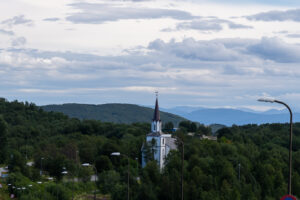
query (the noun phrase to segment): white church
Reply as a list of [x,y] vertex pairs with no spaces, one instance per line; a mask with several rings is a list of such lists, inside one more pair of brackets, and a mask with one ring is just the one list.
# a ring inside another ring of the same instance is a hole
[[[162,170],[165,164],[165,159],[170,151],[170,150],[175,149],[177,149],[176,142],[175,144],[175,139],[171,137],[171,134],[164,134],[162,131],[162,123],[160,119],[160,116],[158,102],[158,98],[156,95],[156,100],[154,114],[151,126],[151,132],[147,134],[146,139],[147,144],[153,148],[153,154],[154,160],[156,160],[158,164],[160,169]],[[145,158],[146,151],[145,144],[142,147],[142,166],[143,168],[147,164],[147,160]],[[155,140],[155,143],[153,147],[152,146],[152,145]]]

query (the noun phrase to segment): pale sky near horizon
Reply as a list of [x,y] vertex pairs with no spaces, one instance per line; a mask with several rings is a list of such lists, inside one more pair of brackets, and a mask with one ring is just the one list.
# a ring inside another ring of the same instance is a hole
[[295,110],[300,110],[300,1],[292,0],[268,0],[264,1],[254,0],[230,0],[225,2],[220,0],[159,0],[53,0],[49,1],[35,0],[2,0],[0,4],[0,96],[9,100],[30,101],[38,105],[68,103],[90,103],[94,104],[111,103],[128,103],[150,105],[154,103],[156,89],[160,94],[160,104],[163,108],[183,105],[207,107],[248,108],[259,110],[282,107],[269,104],[260,103],[255,100],[260,97],[273,97],[287,102]]

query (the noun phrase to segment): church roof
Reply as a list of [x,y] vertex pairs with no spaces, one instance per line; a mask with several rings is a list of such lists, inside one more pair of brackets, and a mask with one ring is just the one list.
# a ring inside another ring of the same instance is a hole
[[158,98],[156,98],[155,108],[154,112],[153,121],[160,121],[160,116],[158,102]]
[[170,146],[168,147],[172,150],[176,150],[177,149],[176,140],[175,138],[166,138],[166,146]]
[[158,132],[151,132],[146,135],[148,136],[157,136],[158,137],[162,135]]

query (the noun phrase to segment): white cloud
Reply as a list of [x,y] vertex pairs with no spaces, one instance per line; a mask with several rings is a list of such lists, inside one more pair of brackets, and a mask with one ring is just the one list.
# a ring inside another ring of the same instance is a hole
[[130,7],[111,4],[82,3],[75,3],[70,5],[81,12],[76,12],[69,15],[66,19],[74,23],[98,24],[110,21],[116,21],[126,19],[149,19],[168,18],[172,18],[181,20],[194,18],[191,14],[185,11],[172,9],[151,8],[141,7]]
[[292,10],[280,11],[272,11],[264,12],[253,15],[247,16],[247,19],[252,20],[270,21],[289,21],[287,20],[293,21],[300,22],[300,9],[290,9]]
[[300,38],[300,34],[295,33],[293,34],[286,34],[286,37],[295,38]]
[[155,40],[149,44],[149,48],[158,51],[165,53],[169,53],[178,57],[189,59],[194,59],[206,61],[228,61],[239,60],[239,53],[230,49],[225,47],[222,43],[215,41],[197,41],[191,38],[182,40],[182,42],[176,42],[172,40],[168,43],[166,43],[161,40]]
[[54,17],[52,18],[46,18],[42,20],[47,21],[49,21],[53,22],[61,20],[59,19],[61,18]]
[[179,23],[176,27],[176,29],[180,30],[185,29],[193,29],[203,31],[219,31],[223,29],[223,28],[219,20],[213,19],[208,20],[198,19],[199,20],[195,20],[188,22]]
[[13,39],[11,44],[13,45],[11,46],[22,46],[26,44],[26,38],[24,37],[19,37],[14,39]]
[[252,26],[240,24],[241,23],[236,23],[232,21],[229,20],[219,19],[215,17],[211,18],[203,18],[199,17],[199,18],[192,20],[184,22],[181,22],[177,24],[175,29],[168,28],[163,30],[164,31],[170,31],[183,30],[187,30],[191,29],[201,31],[220,31],[224,29],[224,25],[227,25],[228,28],[233,29],[249,29],[253,28]]
[[10,27],[14,26],[15,25],[22,25],[31,26],[33,25],[33,21],[29,19],[28,19],[23,15],[18,15],[20,16],[15,16],[12,18],[7,19],[2,21],[1,23]]
[[[297,22],[296,16],[282,17],[285,22],[249,20],[243,16],[253,16],[258,13],[275,10],[276,6],[246,5],[226,5],[218,3],[191,1],[120,1],[88,0],[80,1],[56,0],[44,2],[32,0],[4,1],[1,7],[0,42],[0,76],[2,93],[6,98],[33,101],[37,103],[80,102],[98,103],[111,102],[122,102],[144,104],[152,103],[154,90],[160,90],[162,97],[162,105],[202,105],[212,107],[253,105],[256,99],[249,98],[265,92],[276,97],[286,94],[300,93],[298,86],[300,78],[299,61],[299,52]],[[276,7],[280,10],[291,10],[286,7]],[[161,32],[168,27],[171,32]],[[12,42],[17,46],[12,46]]]
[[0,34],[11,35],[11,36],[14,35],[14,32],[9,30],[1,29],[0,30]]
[[293,44],[289,44],[278,38],[269,38],[265,37],[257,44],[248,47],[249,52],[250,52],[259,56],[263,58],[285,63],[288,62],[299,62],[300,60],[300,46],[298,45]]
[[[264,92],[269,89],[271,93],[281,91],[287,93],[287,89],[282,90],[287,79],[297,82],[300,72],[296,64],[291,63],[283,67],[276,61],[265,60],[265,50],[262,55],[258,55],[261,51],[252,52],[248,50],[251,46],[264,44],[265,37],[260,40],[223,39],[208,41],[195,40],[191,38],[176,42],[172,40],[168,42],[157,40],[149,44],[150,52],[139,54],[135,52],[120,56],[100,56],[85,54],[78,54],[70,52],[47,52],[32,50],[5,50],[0,53],[0,63],[7,68],[0,74],[0,78],[6,81],[6,85],[22,87],[17,90],[22,94],[39,94],[46,96],[56,93],[81,96],[78,94],[91,95],[126,95],[130,94],[137,98],[143,94],[152,94],[155,89],[171,97],[178,96],[177,104],[188,96],[191,104],[204,103],[217,106],[224,103],[235,102],[238,106],[239,98],[224,98],[229,94],[233,97]],[[286,48],[290,46],[282,41],[280,45],[276,45],[272,48]],[[244,103],[250,101],[244,98]],[[277,80],[278,75],[282,77]]]

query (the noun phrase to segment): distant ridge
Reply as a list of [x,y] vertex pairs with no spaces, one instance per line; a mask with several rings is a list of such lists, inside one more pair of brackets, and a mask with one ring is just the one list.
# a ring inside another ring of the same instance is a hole
[[[287,123],[289,120],[289,115],[287,110],[271,110],[263,112],[255,112],[245,111],[237,109],[219,108],[187,107],[183,106],[181,107],[177,107],[165,109],[166,108],[160,108],[161,118],[164,123],[171,121],[176,127],[181,121],[188,120],[198,122],[205,125],[218,124],[229,126],[234,124],[238,125],[272,123]],[[52,111],[61,112],[71,117],[82,119],[92,119],[99,120],[103,122],[125,123],[128,124],[138,122],[145,122],[149,123],[152,121],[154,109],[148,107],[131,104],[126,104],[114,103],[97,105],[89,104],[85,104],[67,103],[69,104],[55,105],[50,105],[42,106],[40,107],[46,111]],[[300,122],[300,114],[295,112],[293,122]]]
[[[243,111],[238,109],[218,108],[205,108],[185,107],[187,108],[181,107],[174,107],[176,108],[162,109],[163,110],[175,114],[182,116],[189,120],[198,122],[206,125],[215,124],[220,124],[228,126],[232,126],[233,124],[238,125],[253,124],[276,123],[285,123],[289,122],[289,114],[286,109],[280,110],[270,110],[263,112],[258,112]],[[293,122],[300,122],[300,113],[294,112],[293,115]]]
[[[154,109],[145,107],[132,104],[122,104],[116,103],[96,105],[90,104],[83,104],[69,103],[67,104],[55,105],[51,105],[41,106],[42,110],[49,111],[61,112],[71,117],[82,119],[92,119],[99,120],[103,122],[125,123],[128,124],[138,122],[145,122],[149,123],[152,121]],[[186,119],[177,115],[161,111],[160,113],[161,119],[163,123],[171,122],[175,125],[177,125],[182,121]]]

